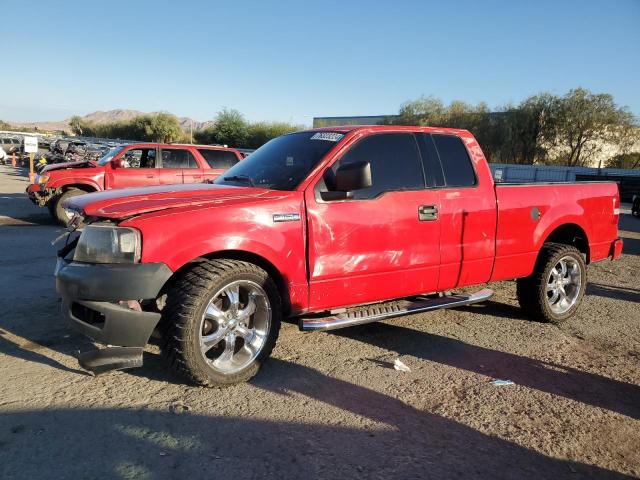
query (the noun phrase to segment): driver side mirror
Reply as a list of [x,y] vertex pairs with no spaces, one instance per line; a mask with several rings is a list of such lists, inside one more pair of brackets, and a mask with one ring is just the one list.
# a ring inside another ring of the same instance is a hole
[[116,169],[117,168],[124,168],[124,161],[122,157],[112,160],[112,168]]
[[342,165],[338,168],[335,174],[334,183],[335,187],[331,191],[321,192],[321,198],[326,201],[337,200],[341,200],[353,198],[353,191],[364,189],[372,186],[371,167],[369,161],[362,161],[360,162],[355,162]]

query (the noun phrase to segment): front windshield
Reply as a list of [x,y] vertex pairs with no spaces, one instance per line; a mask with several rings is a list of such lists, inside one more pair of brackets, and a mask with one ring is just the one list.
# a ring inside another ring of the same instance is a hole
[[97,161],[98,165],[103,166],[107,164],[110,160],[124,148],[124,146],[118,146],[110,149]]
[[252,186],[276,190],[294,190],[326,154],[345,135],[335,132],[300,132],[280,136],[268,142],[215,180],[214,184]]

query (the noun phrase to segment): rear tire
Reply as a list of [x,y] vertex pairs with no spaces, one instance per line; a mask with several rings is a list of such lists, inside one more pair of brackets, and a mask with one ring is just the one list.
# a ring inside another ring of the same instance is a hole
[[279,332],[282,314],[281,299],[275,283],[264,270],[251,263],[233,260],[218,259],[200,263],[181,274],[167,294],[166,304],[162,312],[162,323],[165,329],[164,352],[175,369],[194,383],[205,386],[225,386],[247,381],[255,375],[274,348]]
[[66,227],[71,219],[71,217],[67,214],[62,206],[62,201],[75,196],[81,195],[87,193],[84,191],[76,188],[72,188],[67,190],[57,197],[51,200],[53,202],[49,208],[50,211],[59,224]]
[[574,315],[580,305],[587,286],[586,265],[581,252],[575,247],[563,244],[547,243],[542,247],[532,274],[528,277],[518,279],[516,291],[518,301],[525,314],[535,320],[558,323]]

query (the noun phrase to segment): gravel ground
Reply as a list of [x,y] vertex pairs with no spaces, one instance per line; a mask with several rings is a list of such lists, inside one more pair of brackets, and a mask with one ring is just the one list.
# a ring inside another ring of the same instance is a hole
[[[147,348],[144,368],[94,377],[80,371],[73,355],[90,344],[69,329],[60,317],[52,274],[55,252],[49,242],[61,233],[46,211],[32,206],[23,193],[27,183],[23,172],[0,166],[0,311],[0,478],[372,478],[616,478],[640,476],[640,221],[625,213],[621,220],[621,234],[626,240],[622,261],[600,263],[589,267],[590,286],[579,315],[559,326],[526,321],[515,301],[515,284],[506,282],[494,285],[496,296],[483,305],[419,315],[328,333],[300,333],[295,325],[284,324],[273,357],[252,382],[224,389],[196,388],[167,371],[156,347]],[[409,374],[392,369],[396,358],[412,368]],[[512,379],[514,386],[491,386],[492,379]]]

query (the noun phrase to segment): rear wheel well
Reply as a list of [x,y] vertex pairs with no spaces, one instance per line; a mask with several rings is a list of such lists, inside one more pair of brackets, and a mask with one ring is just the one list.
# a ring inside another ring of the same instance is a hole
[[199,257],[184,265],[174,272],[172,277],[163,288],[163,292],[167,290],[173,282],[173,279],[177,278],[182,271],[193,266],[195,264],[204,261],[216,259],[226,259],[244,261],[255,265],[266,271],[276,284],[282,301],[282,310],[284,317],[288,316],[291,311],[290,295],[287,283],[281,273],[273,264],[263,257],[250,252],[235,250],[225,250],[216,252]]
[[589,263],[590,259],[589,252],[589,244],[587,236],[583,229],[579,226],[575,224],[565,224],[558,227],[552,232],[548,236],[543,243],[553,243],[573,246],[585,255],[586,263]]

